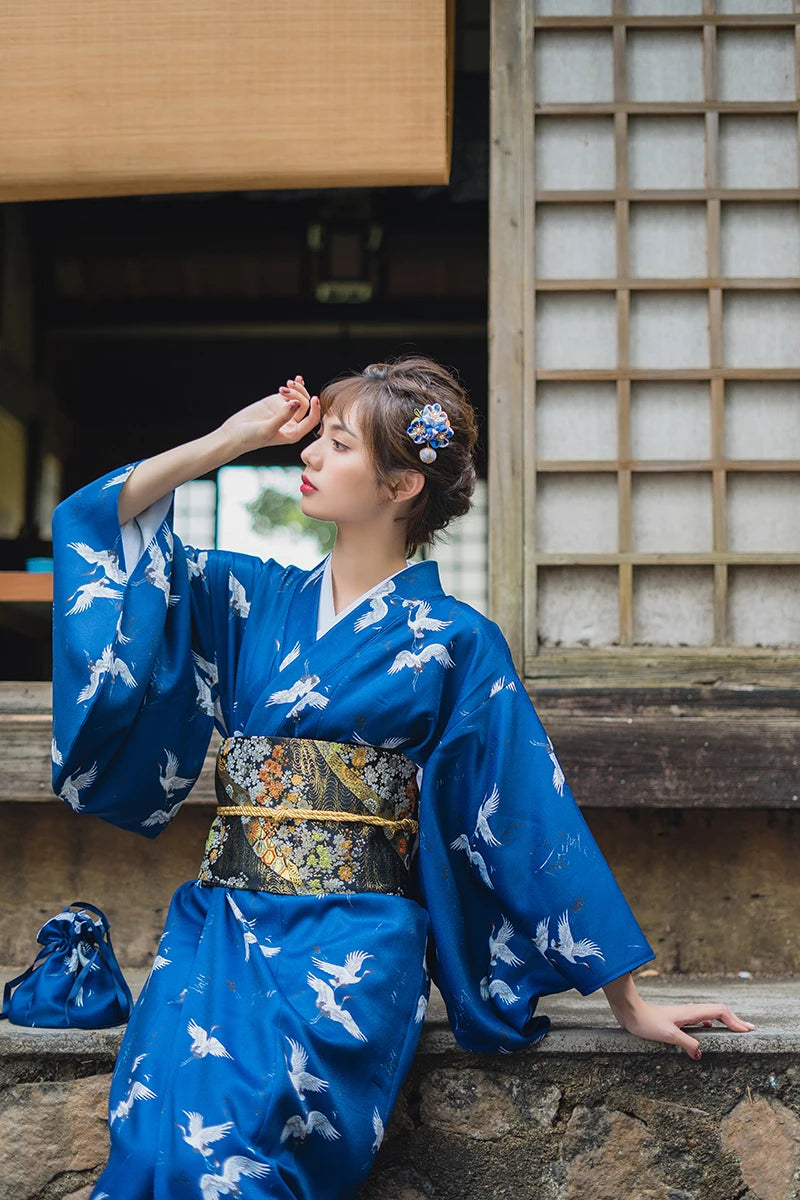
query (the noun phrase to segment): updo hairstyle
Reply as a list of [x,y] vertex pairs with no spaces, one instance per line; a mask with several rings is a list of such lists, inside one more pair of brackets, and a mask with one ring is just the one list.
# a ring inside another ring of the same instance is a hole
[[[379,483],[392,490],[398,472],[413,470],[421,472],[425,479],[425,485],[410,507],[407,532],[407,553],[412,554],[420,545],[427,545],[455,518],[463,515],[469,510],[476,477],[473,456],[477,435],[475,414],[464,390],[447,368],[424,356],[413,356],[367,366],[361,374],[350,374],[328,384],[320,394],[322,417],[332,411],[343,419],[351,407],[357,404],[359,425]],[[406,431],[418,411],[438,401],[445,413],[454,435],[446,447],[439,449],[434,463],[424,463],[419,456],[420,446],[414,443]]]

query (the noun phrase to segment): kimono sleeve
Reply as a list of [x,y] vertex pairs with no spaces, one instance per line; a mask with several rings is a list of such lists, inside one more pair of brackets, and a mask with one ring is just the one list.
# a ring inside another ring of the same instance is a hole
[[266,564],[259,559],[185,547],[173,532],[173,504],[168,497],[147,511],[153,519],[140,555],[131,552],[131,537],[124,538],[118,519],[118,495],[134,464],[84,487],[59,505],[53,517],[54,569],[53,657],[53,790],[77,812],[86,812],[148,837],[156,836],[175,815],[201,771],[215,722],[225,736],[231,720],[237,658],[249,610],[249,598]]
[[504,639],[498,633],[490,645],[477,647],[475,663],[443,736],[425,766],[420,801],[419,879],[424,902],[430,914],[433,939],[432,974],[445,999],[456,1040],[466,1048],[481,1051],[512,1050],[536,1042],[548,1031],[549,1020],[535,1013],[539,997],[572,988],[586,995],[654,957],[570,792],[554,750],[513,667]]

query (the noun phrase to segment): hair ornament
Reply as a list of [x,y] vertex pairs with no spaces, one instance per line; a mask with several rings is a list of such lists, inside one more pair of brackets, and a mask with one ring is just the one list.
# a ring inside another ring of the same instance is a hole
[[388,373],[388,369],[386,365],[382,364],[370,364],[362,372],[363,376],[369,379],[382,380],[386,380]]
[[447,447],[454,434],[448,420],[448,416],[438,402],[425,405],[423,409],[414,409],[414,418],[406,431],[414,443],[423,447],[419,452],[420,460],[427,465],[433,463],[437,457],[437,450]]

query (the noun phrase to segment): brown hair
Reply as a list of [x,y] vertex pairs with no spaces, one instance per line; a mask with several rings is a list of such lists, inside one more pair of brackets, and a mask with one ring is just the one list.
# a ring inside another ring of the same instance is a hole
[[[425,479],[425,485],[412,504],[408,518],[407,550],[410,555],[421,545],[426,545],[455,518],[469,511],[475,480],[473,455],[477,436],[476,418],[464,389],[447,368],[424,356],[413,356],[367,366],[362,373],[344,376],[328,384],[320,394],[322,416],[333,410],[342,417],[354,404],[358,404],[358,420],[379,483],[391,489],[397,472],[408,470],[420,471]],[[438,451],[434,463],[424,463],[419,456],[420,448],[406,432],[417,411],[438,402],[446,414],[454,435],[447,446]]]

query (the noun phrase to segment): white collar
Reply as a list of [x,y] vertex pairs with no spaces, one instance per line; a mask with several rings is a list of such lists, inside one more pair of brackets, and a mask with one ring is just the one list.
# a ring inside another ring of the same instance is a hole
[[330,554],[325,563],[320,589],[316,638],[320,638],[331,628],[358,607],[388,580],[394,578],[413,563],[407,562],[406,567],[383,580],[357,598],[347,608],[335,613],[332,584],[331,558]]

